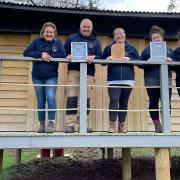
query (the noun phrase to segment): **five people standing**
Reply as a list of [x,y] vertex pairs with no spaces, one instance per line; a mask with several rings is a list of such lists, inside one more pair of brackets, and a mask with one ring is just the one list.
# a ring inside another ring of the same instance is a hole
[[[88,61],[87,76],[88,84],[94,84],[95,65],[91,63],[95,59],[101,59],[102,55],[101,45],[96,36],[97,36],[93,29],[93,22],[89,19],[83,19],[80,24],[80,28],[79,32],[71,35],[67,38],[63,47],[61,41],[57,39],[57,30],[55,25],[50,22],[44,24],[40,33],[40,38],[35,39],[24,52],[24,56],[36,58],[40,58],[44,61],[33,61],[32,78],[37,100],[38,114],[38,118],[40,125],[38,131],[39,133],[48,132],[54,132],[56,113],[56,95],[58,72],[58,67],[59,63],[53,61],[53,58],[66,58],[70,61],[72,59],[71,50],[71,42],[87,42],[88,52],[87,63]],[[108,92],[110,100],[109,107],[109,122],[110,120],[109,132],[116,132],[116,121],[118,117],[118,132],[124,132],[124,124],[127,113],[128,102],[134,83],[134,66],[126,63],[131,60],[136,60],[140,59],[139,55],[135,47],[126,42],[126,34],[124,28],[116,28],[113,32],[113,42],[104,49],[103,58],[108,60],[112,60],[111,51],[112,44],[123,44],[125,51],[124,57],[121,60],[124,64],[108,64],[108,75],[107,79],[108,83]],[[144,69],[144,74],[145,84],[147,88],[147,92],[149,99],[149,110],[157,109],[157,111],[150,111],[150,115],[155,126],[155,132],[162,132],[159,116],[159,108],[158,104],[160,99],[160,82],[159,67],[154,65],[152,66],[139,66]],[[65,133],[73,133],[78,130],[79,126],[78,110],[66,110],[66,120]],[[68,63],[67,82],[68,85],[79,85],[80,81],[80,67],[79,63]],[[79,87],[73,87],[71,86],[66,89],[67,101],[67,109],[78,109],[78,101]],[[152,42],[159,41],[157,42],[163,41],[164,33],[163,29],[157,26],[153,26],[150,31],[150,38]],[[150,46],[144,49],[141,55],[141,59],[145,61],[150,60]],[[167,61],[172,61],[174,54],[171,49],[167,48]],[[48,124],[46,129],[45,127],[45,111],[46,101],[48,105]],[[90,97],[92,88],[88,86],[87,108],[90,108]],[[176,59],[179,59],[179,47],[175,51]],[[179,88],[180,85],[180,79],[177,72],[177,76],[176,81]],[[171,85],[171,72],[169,69],[169,85]],[[92,129],[88,128],[87,131],[92,133]],[[147,86],[158,86],[158,88],[149,87]],[[171,88],[170,90],[170,98],[171,96]],[[89,111],[87,113],[89,116]]]

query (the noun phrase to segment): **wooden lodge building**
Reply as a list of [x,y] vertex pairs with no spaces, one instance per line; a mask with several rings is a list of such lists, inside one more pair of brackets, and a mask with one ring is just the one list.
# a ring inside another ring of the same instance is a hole
[[[34,38],[38,37],[40,29],[44,22],[50,21],[56,24],[59,32],[60,38],[63,42],[69,34],[76,32],[79,28],[80,21],[84,18],[90,18],[94,24],[94,28],[97,33],[103,48],[112,41],[112,31],[117,27],[123,27],[126,31],[127,37],[127,41],[133,44],[140,53],[149,44],[148,35],[149,30],[152,25],[158,25],[166,30],[165,38],[168,46],[174,50],[177,46],[177,36],[179,32],[180,13],[161,13],[139,12],[132,12],[101,10],[91,10],[49,7],[38,6],[0,2],[0,56],[12,55],[13,56],[17,55],[22,56],[23,51]],[[0,131],[36,131],[37,127],[37,113],[28,109],[36,109],[36,104],[34,92],[31,79],[31,70],[32,62],[2,61],[2,72],[0,88]],[[141,110],[143,111],[128,112],[127,123],[127,127],[128,131],[155,131],[149,117],[149,113],[143,110],[148,110],[148,100],[144,86],[143,71],[135,66],[135,87],[130,97],[129,106],[129,110]],[[91,111],[90,118],[90,127],[97,131],[106,131],[108,128],[108,111]],[[103,109],[108,109],[108,96],[106,87],[93,87],[92,108]],[[173,111],[173,109],[180,109],[180,100],[175,87],[173,89],[171,105],[172,105],[171,120],[171,126],[173,131],[180,131],[180,111]],[[100,86],[107,85],[107,67],[96,65],[95,83]],[[64,87],[59,87],[57,95],[57,108],[60,109],[66,108],[66,96]],[[59,84],[62,85],[66,84],[66,80],[67,64],[61,62],[59,70]],[[65,111],[58,111],[56,129],[58,131],[63,131],[65,116]],[[173,73],[173,86],[175,86],[174,80],[175,76]],[[6,85],[2,83],[12,83],[12,85]]]

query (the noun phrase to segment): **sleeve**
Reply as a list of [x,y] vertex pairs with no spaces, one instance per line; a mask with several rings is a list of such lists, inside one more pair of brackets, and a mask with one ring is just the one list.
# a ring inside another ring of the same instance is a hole
[[71,41],[72,41],[70,37],[69,36],[65,42],[64,47],[67,54],[67,55],[71,54]]
[[140,57],[141,60],[146,61],[150,58],[150,55],[151,54],[147,53],[147,49],[144,49]]
[[101,59],[102,57],[102,50],[101,45],[99,40],[97,40],[97,44],[95,52],[94,56],[95,54],[95,59]]
[[[150,57],[150,55],[147,55],[150,53],[147,53],[147,49],[144,49],[142,53],[141,52],[140,60],[145,61],[147,61]],[[147,67],[144,65],[138,65],[139,68],[144,69]]]
[[172,49],[169,49],[167,55],[167,57],[170,57],[173,61],[175,58],[174,53]]
[[140,59],[138,51],[137,52],[136,48],[133,47],[133,52],[130,58],[132,60],[139,60]]
[[[175,61],[175,57],[174,53],[172,49],[168,49],[167,56],[168,57],[169,57],[174,61]],[[171,66],[173,65],[169,66],[170,70],[175,71],[176,71],[177,67],[175,66]]]
[[[103,53],[102,58],[105,59],[111,55],[110,47],[112,46],[108,46],[104,49]],[[109,65],[107,64],[102,64],[102,66]]]
[[176,48],[178,49],[174,50],[174,57],[175,61],[180,61],[180,48]]
[[32,41],[28,47],[27,47],[23,53],[24,56],[26,57],[41,58],[42,54],[42,52],[38,51],[37,40],[33,40],[35,41]]
[[66,56],[65,48],[64,47],[62,43],[60,43],[62,42],[58,40],[57,43],[58,51],[57,52],[53,52],[49,53],[50,56],[54,58],[65,58]]
[[[174,50],[174,60],[178,62],[180,62],[180,48],[179,47],[175,49],[177,50]],[[176,74],[180,75],[179,74],[180,70],[180,66],[175,66],[173,67],[172,65],[171,70],[176,71]]]
[[103,59],[105,59],[111,55],[109,50],[108,49],[110,48],[106,47],[103,52]]

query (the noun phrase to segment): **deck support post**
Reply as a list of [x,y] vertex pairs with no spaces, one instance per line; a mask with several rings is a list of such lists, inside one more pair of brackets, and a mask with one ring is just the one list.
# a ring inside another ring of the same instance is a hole
[[129,148],[122,148],[122,180],[131,180],[131,149]]
[[107,158],[108,160],[112,160],[113,158],[113,148],[107,148]]
[[168,180],[172,179],[170,177],[170,168],[169,153],[169,148],[155,148],[155,162],[156,176],[156,180]]
[[21,163],[21,149],[16,149],[16,153],[15,157],[16,165],[20,165]]

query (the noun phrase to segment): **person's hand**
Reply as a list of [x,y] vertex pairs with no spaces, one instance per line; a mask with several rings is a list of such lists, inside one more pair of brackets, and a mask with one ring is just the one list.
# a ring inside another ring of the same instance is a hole
[[121,61],[123,62],[127,62],[131,60],[130,59],[129,57],[125,57],[124,58],[123,57]]
[[65,58],[70,61],[72,60],[72,55],[70,54]]
[[166,62],[171,62],[172,60],[172,58],[168,57],[166,58]]
[[92,62],[95,58],[95,56],[93,55],[87,57],[87,61],[90,65]]
[[53,59],[52,58],[48,53],[44,52],[43,52],[41,57],[44,61],[49,62]]
[[112,60],[112,56],[110,56],[105,59],[109,60]]

